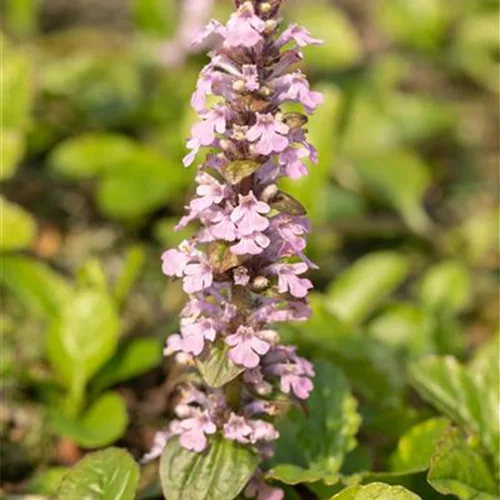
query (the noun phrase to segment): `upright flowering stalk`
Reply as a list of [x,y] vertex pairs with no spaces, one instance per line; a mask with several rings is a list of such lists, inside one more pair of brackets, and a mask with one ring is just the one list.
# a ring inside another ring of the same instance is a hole
[[[189,299],[181,314],[180,333],[169,336],[165,352],[190,368],[192,372],[181,385],[174,419],[167,430],[159,434],[151,457],[158,454],[169,439],[177,435],[182,448],[201,453],[210,445],[211,436],[216,434],[250,447],[264,459],[273,455],[272,443],[280,436],[272,423],[285,399],[305,401],[312,390],[313,365],[297,355],[294,347],[282,345],[273,325],[281,322],[306,320],[311,315],[306,298],[312,283],[302,275],[315,265],[304,255],[310,224],[300,203],[278,188],[280,177],[300,178],[308,173],[304,158],[317,162],[317,151],[307,140],[304,126],[308,119],[304,114],[285,111],[287,103],[300,103],[308,115],[323,101],[322,95],[311,90],[305,74],[293,67],[303,58],[300,47],[321,42],[312,38],[306,29],[296,25],[281,30],[278,13],[282,0],[236,0],[236,11],[225,26],[213,19],[193,44],[211,44],[210,62],[202,70],[191,102],[201,120],[193,126],[187,145],[190,151],[184,159],[185,167],[192,164],[201,148],[207,148],[207,155],[196,174],[196,193],[178,227],[197,222],[199,230],[194,238],[163,254],[163,273],[181,279]],[[284,496],[281,491],[262,482],[262,472],[258,468],[244,492],[246,496],[277,500]]]

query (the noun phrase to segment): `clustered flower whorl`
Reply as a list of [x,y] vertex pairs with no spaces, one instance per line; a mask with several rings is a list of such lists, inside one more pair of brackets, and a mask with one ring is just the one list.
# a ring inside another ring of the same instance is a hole
[[[163,254],[163,273],[180,278],[190,299],[182,311],[180,333],[169,336],[165,352],[199,373],[181,386],[176,416],[165,433],[159,434],[152,456],[158,454],[169,437],[178,434],[181,446],[199,453],[208,446],[207,435],[219,432],[227,439],[251,446],[265,458],[272,455],[271,443],[279,435],[271,422],[278,412],[276,401],[284,398],[306,400],[312,389],[313,365],[296,354],[295,348],[281,345],[278,333],[271,328],[272,323],[306,320],[310,314],[306,298],[312,282],[300,276],[315,265],[303,254],[310,225],[301,204],[278,188],[276,183],[282,177],[299,178],[307,174],[304,157],[317,164],[317,151],[306,139],[306,115],[283,110],[284,103],[300,103],[308,115],[323,101],[321,93],[312,91],[304,74],[291,68],[303,58],[300,48],[308,44],[319,44],[306,29],[295,24],[281,31],[278,13],[282,0],[236,1],[237,10],[225,26],[213,19],[193,43],[211,45],[210,63],[202,69],[191,103],[200,116],[186,145],[191,150],[184,160],[185,167],[191,165],[202,147],[210,148],[205,160],[198,168],[196,193],[178,227],[197,220],[201,228],[194,238]],[[283,493],[262,483],[258,471],[246,491],[247,495],[279,499]],[[207,366],[221,354],[224,358],[226,377],[216,385],[206,378]],[[207,107],[207,96],[211,96],[212,107]]]

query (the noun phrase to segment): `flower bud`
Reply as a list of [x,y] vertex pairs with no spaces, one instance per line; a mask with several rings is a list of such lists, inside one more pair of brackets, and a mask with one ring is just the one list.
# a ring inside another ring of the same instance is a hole
[[260,197],[261,201],[268,202],[274,199],[280,190],[276,184],[270,184],[264,189]]
[[280,341],[280,337],[278,333],[276,331],[272,330],[262,330],[258,332],[257,331],[257,336],[263,340],[273,345],[275,345]]
[[270,13],[272,9],[272,5],[268,2],[264,2],[260,4],[259,9],[261,13],[265,15]]
[[237,80],[233,83],[232,87],[234,91],[239,93],[244,92],[245,88],[245,82],[242,80]]
[[278,25],[278,21],[274,19],[270,19],[265,22],[265,33],[270,34],[276,29]]
[[263,96],[264,97],[269,97],[271,96],[273,92],[270,88],[266,86],[262,86],[259,90],[259,94]]
[[262,291],[269,287],[269,279],[263,276],[258,276],[253,280],[251,285],[253,290],[258,291]]

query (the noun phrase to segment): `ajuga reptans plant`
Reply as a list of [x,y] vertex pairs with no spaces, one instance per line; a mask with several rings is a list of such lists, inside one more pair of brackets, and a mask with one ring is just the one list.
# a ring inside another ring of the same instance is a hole
[[[196,236],[163,253],[163,273],[181,279],[189,299],[181,314],[180,333],[168,337],[165,355],[175,355],[177,362],[185,365],[188,374],[179,385],[174,419],[166,430],[157,435],[155,446],[148,458],[158,455],[169,439],[178,439],[181,447],[200,454],[211,446],[211,436],[216,434],[249,447],[264,460],[273,455],[273,442],[280,436],[273,423],[286,400],[304,402],[313,388],[314,368],[308,361],[298,356],[294,347],[282,345],[273,325],[283,322],[306,320],[310,314],[306,296],[313,284],[302,275],[315,266],[304,254],[310,224],[300,203],[277,187],[281,177],[296,179],[308,174],[304,159],[317,164],[317,151],[307,140],[305,126],[309,116],[323,100],[320,93],[311,90],[306,76],[296,68],[303,57],[300,49],[309,44],[320,44],[306,29],[295,24],[282,29],[279,16],[282,0],[235,1],[236,9],[225,26],[213,19],[193,43],[210,45],[210,62],[202,69],[191,103],[201,120],[193,126],[187,146],[190,151],[183,164],[190,167],[203,147],[207,153],[196,174],[196,192],[177,228],[196,223],[199,228]],[[283,498],[281,490],[266,485],[258,468],[244,492],[247,497],[258,496],[259,500]],[[285,110],[289,103],[299,103],[306,114]]]

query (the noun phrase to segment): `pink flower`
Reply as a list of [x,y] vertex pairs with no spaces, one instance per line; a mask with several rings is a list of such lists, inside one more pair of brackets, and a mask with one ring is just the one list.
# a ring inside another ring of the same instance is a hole
[[240,240],[236,245],[231,246],[231,250],[233,254],[238,255],[257,255],[263,252],[270,244],[270,239],[264,234],[259,232],[255,232],[248,235],[242,235]]
[[257,141],[256,148],[257,152],[263,155],[268,155],[274,152],[279,153],[286,149],[289,143],[288,138],[280,134],[287,134],[289,130],[289,127],[281,121],[276,120],[272,114],[266,114],[256,113],[257,122],[247,131],[247,139],[251,141]]
[[182,337],[178,334],[172,334],[167,338],[166,345],[163,351],[164,356],[169,356],[183,349],[182,342]]
[[198,80],[195,91],[192,96],[191,101],[191,105],[196,111],[200,112],[204,110],[206,103],[206,95],[212,95],[216,84],[220,81],[220,77],[219,73],[213,70],[213,64],[208,64],[202,71]]
[[191,43],[191,46],[196,47],[206,44],[206,45],[213,46],[217,44],[223,40],[226,35],[226,28],[219,21],[212,19],[205,27],[202,32],[195,37]]
[[292,24],[283,32],[278,41],[277,44],[281,47],[287,44],[293,40],[299,47],[303,47],[309,45],[319,45],[324,44],[322,40],[311,38],[309,30],[296,24]]
[[220,210],[211,215],[210,220],[211,224],[209,228],[210,233],[217,239],[221,239],[227,241],[234,241],[236,238],[236,227],[231,218],[231,212],[227,212]]
[[259,80],[257,68],[255,65],[243,65],[242,68],[243,77],[246,90],[251,91],[255,91],[259,89]]
[[227,31],[225,44],[229,47],[243,47],[250,48],[254,47],[262,41],[261,33],[265,30],[266,25],[264,21],[255,15],[253,5],[249,2],[245,2],[231,17],[227,25]]
[[245,366],[247,368],[255,368],[259,363],[260,358],[259,355],[265,354],[270,349],[270,344],[258,338],[252,328],[244,326],[240,326],[236,332],[226,338],[226,343],[233,347],[228,354],[229,358],[236,364]]
[[305,376],[302,376],[291,373],[281,376],[280,388],[285,394],[289,394],[291,391],[295,394],[297,398],[304,400],[308,399],[310,394],[314,387],[311,379]]
[[214,327],[214,320],[205,318],[200,321],[192,323],[183,322],[181,327],[182,341],[182,350],[188,353],[192,353],[193,355],[198,356],[203,351],[205,339],[211,341],[215,340],[216,334],[217,333]]
[[226,130],[226,119],[227,109],[223,106],[219,105],[210,110],[201,112],[200,115],[203,120],[192,127],[191,131],[192,137],[198,140],[201,146],[208,146],[212,144],[215,139],[215,133],[223,134]]
[[300,159],[309,156],[308,151],[303,148],[299,148],[288,146],[279,156],[279,163],[283,168],[286,175],[293,179],[298,179],[309,174],[305,165]]
[[184,270],[184,275],[183,288],[185,292],[191,294],[206,289],[212,285],[213,279],[212,269],[208,263],[191,263],[186,266]]
[[307,264],[303,263],[298,263],[296,264],[275,264],[269,269],[278,276],[278,288],[281,293],[284,293],[288,291],[295,297],[302,298],[306,296],[309,289],[313,287],[313,286],[310,280],[297,277],[308,270]]
[[198,138],[192,137],[194,138],[189,139],[186,145],[187,148],[191,150],[183,159],[183,163],[185,167],[189,167],[194,161],[201,147],[201,144]]
[[215,433],[217,429],[215,425],[211,420],[209,415],[206,411],[198,416],[180,421],[181,432],[180,437],[180,444],[185,448],[192,451],[199,452],[203,451],[207,445],[207,439],[205,435]]
[[229,420],[225,423],[223,428],[224,436],[227,439],[239,442],[240,443],[245,444],[250,442],[250,435],[253,430],[245,418],[237,415],[233,413],[231,413]]
[[252,433],[250,437],[251,442],[255,443],[259,441],[271,441],[275,440],[279,438],[279,433],[271,423],[261,420],[251,420],[250,422],[252,429]]
[[212,206],[221,203],[225,195],[225,187],[209,176],[207,176],[197,188],[196,193],[199,197],[192,200],[189,206],[198,213]]
[[280,102],[288,101],[298,102],[302,104],[307,112],[311,113],[320,105],[324,102],[324,97],[320,92],[312,91],[310,89],[309,83],[305,75],[299,71],[282,77],[283,83],[287,85],[288,89],[283,93],[280,94],[279,98]]
[[189,255],[184,252],[180,251],[176,249],[169,249],[163,253],[161,257],[162,261],[162,270],[165,275],[170,276],[182,277],[185,268],[188,263],[191,259]]
[[257,500],[283,500],[284,496],[284,492],[280,489],[269,485],[264,482],[261,478],[259,473],[259,477],[255,476],[249,483],[244,492],[245,498],[257,498]]
[[235,208],[231,214],[231,219],[237,226],[239,233],[243,235],[249,235],[255,232],[261,232],[268,228],[270,223],[268,219],[259,214],[266,214],[270,212],[270,208],[267,204],[256,199],[252,191],[250,191],[248,195],[239,195],[239,205]]

